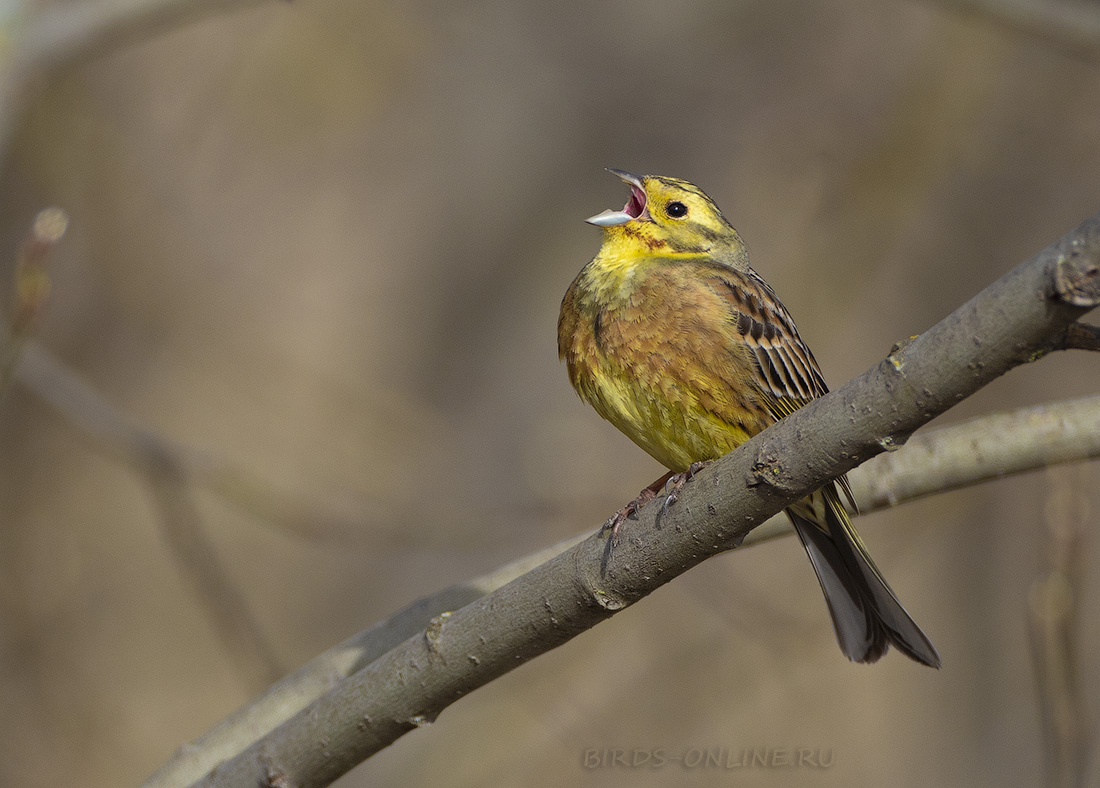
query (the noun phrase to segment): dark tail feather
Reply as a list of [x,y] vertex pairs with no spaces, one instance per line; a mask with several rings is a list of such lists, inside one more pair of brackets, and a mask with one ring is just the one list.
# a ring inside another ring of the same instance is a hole
[[[851,661],[872,663],[884,654],[892,644],[913,660],[932,667],[940,668],[940,658],[934,646],[901,605],[868,554],[839,499],[835,486],[831,485],[789,509],[788,514],[816,572],[828,606],[841,649]],[[821,514],[826,525],[816,524]]]

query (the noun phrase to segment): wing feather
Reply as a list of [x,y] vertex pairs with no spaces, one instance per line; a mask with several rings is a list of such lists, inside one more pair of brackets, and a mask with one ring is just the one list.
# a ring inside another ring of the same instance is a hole
[[[733,270],[720,275],[721,294],[729,300],[732,312],[731,317],[742,340],[752,350],[757,366],[757,382],[770,396],[766,406],[776,420],[791,414],[811,400],[829,392],[822,373],[809,348],[801,338],[792,318],[768,284],[751,269],[745,271]],[[858,509],[846,476],[842,476],[837,481],[845,497],[857,513]]]
[[757,363],[758,384],[777,401],[772,408],[776,419],[784,416],[828,391],[824,378],[812,353],[802,340],[790,315],[771,289],[751,268],[744,271],[730,270],[720,275],[721,293],[730,302],[731,316],[741,339],[750,349]]

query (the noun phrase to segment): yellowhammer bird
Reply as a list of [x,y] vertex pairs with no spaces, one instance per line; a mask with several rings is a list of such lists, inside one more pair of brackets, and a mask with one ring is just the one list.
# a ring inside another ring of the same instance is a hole
[[[605,230],[601,251],[577,276],[563,298],[558,329],[559,354],[566,362],[571,382],[583,400],[672,472],[685,473],[695,464],[720,458],[771,424],[828,391],[813,355],[801,338],[790,315],[769,286],[749,267],[747,252],[739,236],[705,192],[683,180],[610,170],[630,186],[631,196],[622,211],[606,211],[587,220]],[[892,645],[916,661],[937,668],[941,662],[935,648],[898,601],[867,552],[840,499],[835,482],[786,509],[820,581],[842,652],[854,662],[874,662]],[[850,498],[846,479],[838,481]]]

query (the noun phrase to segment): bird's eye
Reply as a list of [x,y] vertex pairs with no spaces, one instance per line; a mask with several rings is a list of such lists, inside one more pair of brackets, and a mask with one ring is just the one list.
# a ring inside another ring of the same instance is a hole
[[666,207],[666,211],[667,215],[673,218],[681,218],[687,215],[688,211],[687,206],[678,201],[671,201]]

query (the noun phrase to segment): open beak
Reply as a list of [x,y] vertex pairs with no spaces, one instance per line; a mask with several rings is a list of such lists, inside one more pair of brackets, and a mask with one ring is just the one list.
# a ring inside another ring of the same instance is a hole
[[630,199],[621,211],[606,210],[599,214],[585,220],[595,226],[606,227],[624,224],[635,219],[647,221],[651,218],[647,209],[647,196],[642,184],[642,177],[625,171],[607,167],[608,171],[617,176],[631,187]]

